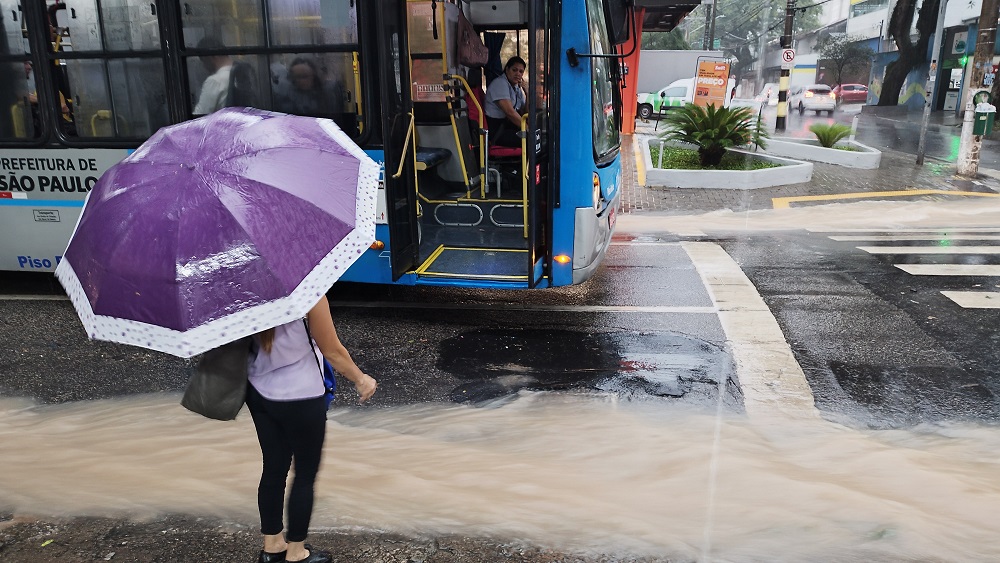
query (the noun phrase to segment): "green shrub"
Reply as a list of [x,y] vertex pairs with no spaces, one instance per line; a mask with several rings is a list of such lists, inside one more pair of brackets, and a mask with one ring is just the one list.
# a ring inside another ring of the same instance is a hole
[[809,130],[814,133],[822,146],[828,148],[832,148],[836,143],[850,135],[851,131],[851,127],[841,124],[815,124],[810,126]]
[[666,129],[662,135],[664,139],[689,143],[697,146],[701,165],[717,167],[728,148],[755,143],[764,149],[768,134],[761,125],[760,120],[750,108],[718,108],[713,105],[703,107],[693,104],[686,104],[685,106],[673,109],[668,113],[665,121]]

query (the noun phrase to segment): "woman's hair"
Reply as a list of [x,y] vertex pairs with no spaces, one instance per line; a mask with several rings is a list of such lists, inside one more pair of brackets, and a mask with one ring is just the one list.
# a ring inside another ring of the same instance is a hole
[[275,336],[275,328],[271,327],[254,335],[261,349],[270,354]]
[[297,66],[304,65],[308,66],[313,72],[313,82],[310,86],[310,89],[315,90],[322,90],[322,81],[318,66],[312,59],[303,57],[296,57],[288,66],[288,75],[289,81],[294,83],[294,80],[292,76],[293,69]]
[[504,67],[504,71],[508,70],[512,65],[518,63],[522,65],[525,69],[527,66],[526,62],[518,56],[511,56],[507,61]]

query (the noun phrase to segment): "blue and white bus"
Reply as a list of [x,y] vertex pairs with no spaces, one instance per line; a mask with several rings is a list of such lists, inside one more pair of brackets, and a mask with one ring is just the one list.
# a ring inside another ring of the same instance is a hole
[[[620,130],[622,102],[619,52],[633,45],[631,0],[36,0],[0,0],[0,270],[54,270],[88,193],[101,174],[158,129],[231,104],[331,118],[385,168],[378,206],[377,241],[342,279],[360,282],[514,288],[565,286],[586,281],[600,264],[612,236],[621,188]],[[514,54],[526,60],[526,111],[518,134],[522,147],[492,148],[487,125],[479,120],[482,89]],[[482,66],[468,61],[468,23],[489,57]]]

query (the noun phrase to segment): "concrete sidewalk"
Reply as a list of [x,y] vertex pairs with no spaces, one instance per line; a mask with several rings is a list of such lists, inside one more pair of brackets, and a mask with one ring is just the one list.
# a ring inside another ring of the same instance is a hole
[[[980,167],[980,177],[973,179],[956,176],[954,163],[929,159],[921,166],[916,164],[914,155],[883,148],[880,168],[872,170],[855,169],[815,162],[811,182],[748,190],[730,189],[723,187],[713,189],[669,188],[640,185],[642,167],[637,150],[639,136],[656,137],[664,128],[651,121],[647,123],[637,122],[635,136],[623,136],[623,176],[622,213],[696,214],[725,209],[740,211],[774,208],[776,198],[802,198],[790,205],[802,205],[837,202],[840,195],[865,193],[864,199],[941,199],[964,196],[968,193],[1000,193],[1000,172]],[[866,119],[892,119],[907,120],[913,117],[912,113],[895,111],[877,115],[865,111]],[[954,112],[937,112],[936,118],[938,128],[960,126],[962,121],[953,124]],[[912,197],[897,192],[934,190],[937,194],[915,193]],[[843,201],[858,201],[859,195],[853,195]]]

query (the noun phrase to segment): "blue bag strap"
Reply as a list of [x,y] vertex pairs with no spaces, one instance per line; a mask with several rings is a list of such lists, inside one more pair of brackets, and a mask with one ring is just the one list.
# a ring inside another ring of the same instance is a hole
[[317,366],[319,370],[322,381],[323,379],[324,389],[328,390],[326,385],[325,372],[322,365],[320,364],[319,359],[315,354],[313,347],[313,341],[309,327],[307,319],[303,318],[303,322],[307,335],[309,342],[310,351],[316,361]]

